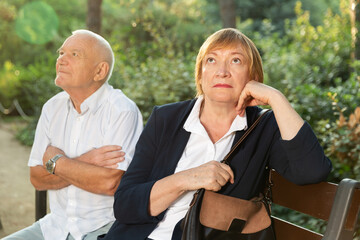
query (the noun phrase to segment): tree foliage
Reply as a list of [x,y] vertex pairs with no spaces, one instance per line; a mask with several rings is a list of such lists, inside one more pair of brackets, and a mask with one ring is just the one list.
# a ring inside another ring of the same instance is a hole
[[[349,117],[360,104],[359,81],[358,75],[359,65],[351,59],[351,35],[347,1],[324,0],[314,1],[304,0],[301,4],[291,0],[283,1],[245,0],[236,2],[236,10],[238,18],[237,28],[254,40],[262,55],[265,74],[265,82],[283,91],[296,109],[316,130],[325,150],[331,155],[339,172],[346,172],[345,167],[351,163],[341,160],[341,149],[353,147],[342,140],[350,137],[344,129],[336,124],[339,119],[339,111],[332,108],[334,100],[330,96],[336,94],[337,104],[340,108],[344,117]],[[201,44],[208,35],[222,27],[218,2],[214,0],[152,0],[103,0],[102,9],[102,33],[109,41],[113,47],[116,59],[114,73],[110,83],[120,88],[138,104],[146,121],[154,105],[184,100],[194,97],[194,71],[195,57]],[[9,105],[14,99],[18,100],[28,114],[33,115],[35,123],[45,101],[61,89],[54,86],[56,50],[73,29],[86,28],[86,0],[75,1],[65,0],[61,3],[54,0],[47,1],[54,9],[60,20],[58,33],[52,41],[41,45],[32,45],[21,40],[14,31],[14,25],[20,9],[29,0],[5,0],[0,2],[0,30],[8,34],[0,34],[0,103]],[[35,124],[31,124],[28,131],[32,132]],[[21,136],[33,136],[24,131]],[[351,157],[352,161],[358,163],[359,159]],[[321,8],[321,13],[311,14]],[[280,32],[278,23],[283,24]],[[339,179],[339,175],[332,178]]]
[[339,14],[334,14],[329,10],[325,16],[321,25],[317,26],[313,26],[310,22],[310,15],[308,11],[303,11],[299,2],[294,10],[297,14],[297,18],[295,22],[287,21],[285,29],[287,35],[273,34],[269,33],[268,38],[258,34],[256,38],[258,45],[263,53],[263,57],[265,77],[265,81],[279,89],[282,89],[294,106],[302,115],[307,120],[313,124],[325,116],[332,117],[332,109],[328,107],[329,103],[327,92],[333,87],[339,86],[349,78],[350,72],[349,62],[350,63],[351,44],[350,25],[348,12],[344,10]]
[[[301,116],[312,125],[325,151],[332,161],[335,168],[329,180],[336,182],[345,177],[360,179],[359,170],[360,165],[359,150],[360,63],[351,59],[352,45],[349,11],[349,0],[304,0],[300,2],[293,0],[244,0],[236,1],[237,28],[250,37],[258,47],[262,55],[266,82],[284,93]],[[153,106],[193,98],[195,93],[194,68],[196,54],[206,36],[222,27],[218,0],[102,0],[102,34],[112,45],[116,60],[113,76],[110,83],[119,88],[137,103],[146,121],[152,110]],[[33,119],[25,129],[18,133],[18,137],[23,143],[31,145],[37,120],[43,103],[61,89],[54,86],[56,50],[73,30],[86,27],[87,0],[74,1],[70,0],[47,0],[46,3],[53,7],[60,20],[59,29],[53,40],[45,44],[37,45],[27,43],[17,36],[15,30],[15,22],[22,7],[31,0],[0,0],[0,103],[8,107],[16,98],[27,114],[32,115]],[[321,232],[324,224],[319,224],[308,217],[289,214],[290,220],[309,225]],[[279,211],[279,215],[288,213]]]

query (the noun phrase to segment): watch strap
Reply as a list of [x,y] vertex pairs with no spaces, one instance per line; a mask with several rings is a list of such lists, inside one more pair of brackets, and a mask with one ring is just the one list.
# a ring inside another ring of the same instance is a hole
[[52,162],[52,167],[50,173],[53,174],[54,174],[56,163],[56,161],[60,158],[64,156],[62,154],[58,154],[56,155],[49,160],[50,161]]

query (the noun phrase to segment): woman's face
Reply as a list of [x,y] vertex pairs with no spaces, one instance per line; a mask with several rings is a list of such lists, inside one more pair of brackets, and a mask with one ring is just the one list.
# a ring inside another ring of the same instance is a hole
[[202,63],[202,73],[201,84],[205,99],[216,102],[237,104],[241,92],[246,84],[250,79],[249,64],[244,51],[240,45],[223,49],[215,49],[210,51],[205,56]]

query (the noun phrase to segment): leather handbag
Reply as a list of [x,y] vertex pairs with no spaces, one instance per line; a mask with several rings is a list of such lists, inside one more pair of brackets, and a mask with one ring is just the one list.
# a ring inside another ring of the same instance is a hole
[[[270,198],[271,184],[269,180],[264,194],[262,194],[258,197],[247,200],[237,198],[221,194],[203,189],[199,189],[195,194],[190,204],[190,207],[182,223],[183,231],[182,240],[230,240],[234,239],[241,240],[275,240],[275,235],[272,226],[270,211]],[[262,110],[257,119],[232,148],[222,161],[224,163],[229,164],[229,158],[241,143],[250,133],[268,110]]]

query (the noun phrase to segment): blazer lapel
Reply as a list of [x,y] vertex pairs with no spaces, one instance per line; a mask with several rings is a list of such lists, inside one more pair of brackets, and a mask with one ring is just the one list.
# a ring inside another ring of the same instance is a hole
[[171,142],[166,155],[169,159],[168,166],[168,173],[166,174],[173,174],[176,168],[177,164],[181,157],[186,146],[190,136],[190,132],[185,131],[183,127],[184,124],[194,105],[197,99],[194,99],[189,102],[189,104],[184,110],[179,117],[179,121],[175,124],[174,125],[174,130],[172,136],[169,140]]

